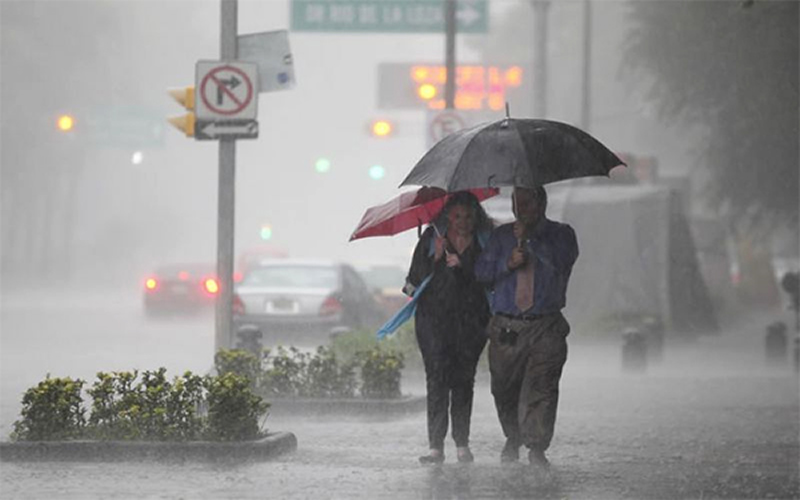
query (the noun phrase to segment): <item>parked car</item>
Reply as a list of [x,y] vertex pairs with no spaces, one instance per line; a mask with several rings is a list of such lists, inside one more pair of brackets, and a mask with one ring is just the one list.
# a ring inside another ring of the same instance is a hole
[[252,266],[237,285],[233,300],[234,325],[236,330],[246,325],[255,325],[263,332],[265,342],[276,341],[289,342],[301,339],[326,342],[332,333],[348,329],[377,328],[388,317],[374,299],[362,277],[348,264],[330,261],[287,259],[262,260],[258,266]]
[[289,257],[288,251],[280,247],[270,244],[265,244],[249,247],[243,250],[237,258],[235,266],[234,281],[238,283],[251,267],[256,266],[263,260],[268,259],[281,259]]
[[402,292],[406,280],[407,270],[399,264],[382,263],[380,264],[361,265],[357,268],[377,302],[382,306],[384,310],[388,315],[392,315],[398,311],[401,307],[407,303],[410,298]]
[[143,293],[143,304],[145,312],[148,316],[158,316],[173,313],[196,313],[213,309],[219,290],[219,284],[215,275],[215,266],[211,264],[173,264],[159,267],[144,280]]

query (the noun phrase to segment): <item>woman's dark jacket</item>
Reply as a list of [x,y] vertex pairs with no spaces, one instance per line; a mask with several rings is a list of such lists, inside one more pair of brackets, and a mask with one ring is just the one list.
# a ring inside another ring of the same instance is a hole
[[[482,349],[486,339],[485,328],[490,316],[490,312],[484,286],[475,279],[474,265],[482,250],[477,237],[459,257],[462,265],[455,267],[447,267],[445,254],[435,263],[432,248],[435,231],[431,226],[421,236],[415,250],[407,279],[414,287],[418,287],[427,276],[433,272],[433,277],[419,298],[415,317],[418,340],[424,356],[427,352],[434,353],[453,348]],[[446,249],[449,253],[457,253],[448,240]]]

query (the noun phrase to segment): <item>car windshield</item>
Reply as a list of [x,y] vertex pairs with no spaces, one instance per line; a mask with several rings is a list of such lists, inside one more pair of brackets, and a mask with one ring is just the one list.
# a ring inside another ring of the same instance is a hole
[[335,288],[338,283],[338,274],[336,268],[327,266],[294,265],[290,266],[273,266],[254,268],[243,279],[241,285],[279,287],[320,288]]

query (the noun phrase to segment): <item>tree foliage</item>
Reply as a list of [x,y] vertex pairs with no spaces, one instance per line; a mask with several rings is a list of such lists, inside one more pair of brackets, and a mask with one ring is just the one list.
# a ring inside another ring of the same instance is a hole
[[696,138],[703,155],[699,167],[708,169],[708,195],[713,208],[727,209],[734,220],[740,223],[763,221],[796,227],[798,220],[798,173],[800,169],[798,154],[798,2],[765,0],[729,1],[686,0],[682,1],[639,1],[630,3],[630,17],[633,27],[626,42],[624,66],[650,82],[649,95],[665,117],[702,125],[708,132]]

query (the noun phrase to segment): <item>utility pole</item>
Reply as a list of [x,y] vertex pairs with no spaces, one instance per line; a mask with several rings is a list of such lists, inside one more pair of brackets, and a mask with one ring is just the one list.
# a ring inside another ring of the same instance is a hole
[[591,84],[592,36],[592,11],[591,0],[584,0],[583,23],[583,40],[584,44],[583,49],[582,94],[581,123],[582,130],[589,132],[591,126]]
[[549,0],[532,0],[534,12],[534,34],[535,38],[534,45],[533,71],[534,79],[534,106],[533,106],[535,117],[544,119],[547,115],[547,107],[546,103],[547,91],[547,29],[548,25],[547,16],[551,1]]
[[445,53],[446,73],[445,96],[445,109],[455,109],[455,86],[456,73],[455,50],[456,20],[456,0],[445,0],[445,20],[446,42]]
[[[215,326],[215,345],[217,349],[233,346],[232,323],[233,276],[235,197],[235,173],[236,143],[235,138],[222,136],[219,141],[218,215],[217,238],[217,274],[221,287],[216,305]],[[221,0],[220,59],[224,61],[233,61],[237,60],[238,0]]]

